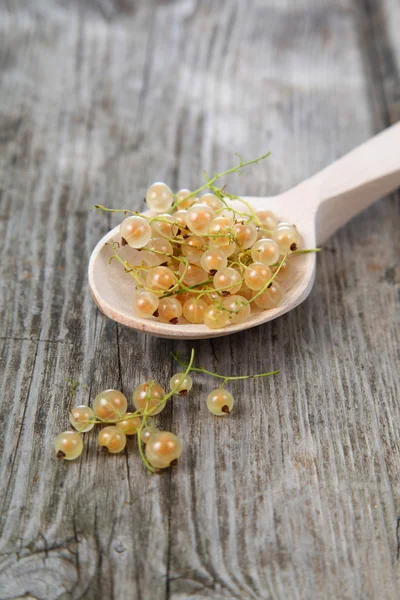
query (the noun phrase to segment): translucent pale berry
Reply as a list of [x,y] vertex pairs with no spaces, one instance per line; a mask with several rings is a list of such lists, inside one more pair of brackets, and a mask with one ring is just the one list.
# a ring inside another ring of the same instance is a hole
[[229,257],[233,255],[237,250],[237,246],[235,242],[232,242],[226,246],[220,247],[222,251],[223,253],[224,251],[225,256]]
[[276,307],[280,302],[283,296],[283,292],[281,286],[274,280],[269,288],[263,292],[256,298],[255,297],[254,302],[259,308],[266,309],[271,309]]
[[181,395],[185,395],[191,390],[193,383],[192,379],[189,374],[185,376],[185,373],[179,372],[172,376],[170,380],[170,390],[176,390],[174,393]]
[[173,227],[173,231],[174,235],[178,235],[179,233],[179,229],[181,230],[186,228],[187,224],[187,211],[185,210],[180,210],[178,211],[172,215],[175,224],[177,224]]
[[224,206],[223,202],[215,195],[211,193],[208,193],[203,195],[199,198],[199,202],[207,205],[215,211],[216,211]]
[[272,275],[270,268],[262,264],[257,262],[249,265],[245,270],[244,277],[244,281],[247,286],[252,290],[261,290],[267,283],[271,279]]
[[218,416],[222,416],[226,415],[230,413],[233,407],[234,402],[232,394],[224,388],[217,388],[209,393],[208,397],[206,402],[208,410],[213,414]]
[[133,413],[127,412],[125,415],[125,419],[121,421],[118,421],[116,425],[127,435],[133,435],[137,433],[141,426],[141,418],[133,416],[132,418]]
[[183,283],[188,286],[194,286],[207,281],[209,277],[208,273],[204,271],[204,269],[199,266],[191,264],[187,265],[186,266],[182,261],[179,266],[179,276],[183,276]]
[[[292,273],[292,266],[290,262],[289,258],[284,261],[279,270],[274,280],[280,282],[285,281],[290,278],[290,277]],[[275,273],[278,269],[279,265],[275,265],[271,267],[272,274],[273,273]]]
[[183,315],[190,323],[197,324],[203,323],[205,310],[207,309],[207,305],[205,301],[201,298],[190,298],[184,303],[183,308]]
[[262,227],[267,230],[273,230],[277,228],[278,224],[278,220],[276,216],[272,211],[266,210],[261,209],[256,211],[256,215]]
[[146,426],[142,429],[140,436],[142,443],[147,444],[148,441],[151,435],[156,432],[161,431],[155,425],[152,419],[148,418]]
[[145,254],[144,259],[147,264],[153,266],[158,266],[168,261],[173,254],[173,248],[171,243],[167,239],[160,237],[151,239],[144,249],[141,255]]
[[187,214],[187,226],[194,234],[199,235],[206,235],[211,221],[215,218],[215,214],[214,210],[205,204],[195,204],[188,209]]
[[231,323],[236,324],[243,323],[248,320],[251,314],[251,307],[247,300],[243,296],[237,295],[233,295],[224,299],[223,303],[225,307],[230,311],[229,317]]
[[292,251],[296,250],[299,246],[300,241],[300,237],[295,227],[286,224],[284,225],[280,224],[278,228],[273,232],[273,237],[277,244],[280,250],[280,254],[284,254],[292,250]]
[[196,199],[195,197],[187,198],[191,193],[190,190],[186,189],[182,189],[176,194],[177,198],[178,208],[179,210],[183,209],[184,210],[188,209],[194,203]]
[[151,227],[145,218],[138,216],[132,216],[125,219],[120,226],[120,236],[126,241],[128,245],[134,248],[143,248],[150,240],[152,232]]
[[273,239],[262,238],[254,243],[251,249],[251,256],[255,263],[259,262],[267,266],[270,266],[275,263],[279,259],[280,251],[278,245]]
[[136,409],[141,410],[147,410],[153,415],[160,413],[164,408],[166,403],[161,401],[166,394],[164,389],[156,383],[152,382],[147,382],[140,385],[135,388],[132,399]]
[[160,321],[165,322],[176,323],[181,316],[183,311],[181,303],[174,297],[166,297],[159,300],[158,314]]
[[165,431],[161,431],[152,434],[149,438],[146,447],[145,454],[148,461],[153,467],[162,469],[170,466],[171,462],[179,458],[182,453],[182,442],[175,434]]
[[252,223],[236,223],[234,226],[234,231],[236,240],[238,244],[242,249],[246,249],[251,247],[256,241],[258,236],[256,226]]
[[174,286],[176,282],[176,279],[174,274],[170,268],[163,266],[159,266],[148,270],[146,278],[145,285],[152,290],[159,291],[164,291],[168,290]]
[[161,182],[158,182],[151,185],[148,189],[146,195],[146,202],[149,208],[153,211],[159,213],[164,213],[168,211],[171,207],[173,203],[173,195],[171,190],[166,184]]
[[252,290],[244,283],[243,283],[239,291],[239,295],[249,300],[253,297],[253,290]]
[[226,267],[228,263],[227,257],[222,250],[217,247],[213,246],[204,252],[201,258],[200,263],[201,267],[206,271],[210,273],[215,272]]
[[174,219],[173,220],[173,215],[167,214],[161,214],[151,222],[151,229],[155,237],[171,238],[173,234],[172,231]]
[[94,422],[92,422],[95,416],[93,411],[90,407],[83,405],[78,405],[80,406],[73,407],[69,415],[69,419],[71,424],[77,431],[82,432],[87,432],[91,430],[94,426]]
[[83,444],[82,437],[78,433],[70,431],[66,431],[61,433],[56,437],[55,442],[55,446],[56,454],[57,458],[62,459],[69,460],[73,460],[79,456],[82,452],[83,448]]
[[239,291],[242,285],[242,279],[240,273],[232,267],[225,267],[225,268],[218,270],[213,279],[214,286],[216,290],[229,292],[230,294],[234,294]]
[[229,313],[216,305],[212,304],[205,310],[204,315],[204,324],[208,327],[212,329],[218,329],[223,327],[228,324],[229,318]]
[[93,404],[93,410],[96,416],[107,421],[112,421],[117,419],[126,413],[128,403],[125,395],[119,391],[114,389],[110,389],[100,392],[95,398]]
[[205,249],[205,239],[198,236],[192,235],[194,236],[189,236],[181,246],[182,253],[191,263],[199,266],[201,257]]
[[124,432],[117,426],[107,426],[99,432],[98,439],[98,443],[101,447],[105,447],[111,453],[119,453],[125,448],[126,444],[126,437]]
[[135,297],[133,301],[133,305],[134,311],[139,317],[144,318],[148,318],[152,316],[157,311],[159,304],[159,298],[154,293],[147,291],[143,291],[138,293]]

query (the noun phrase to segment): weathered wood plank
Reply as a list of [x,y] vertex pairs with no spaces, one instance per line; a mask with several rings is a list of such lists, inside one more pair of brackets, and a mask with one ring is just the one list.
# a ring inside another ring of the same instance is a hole
[[[302,0],[294,6],[276,0],[220,3],[185,0],[170,3],[98,0],[60,4],[44,0],[35,4],[10,2],[1,9],[0,179],[1,183],[0,238],[2,257],[0,320],[2,326],[0,476],[1,529],[0,552],[0,599],[29,595],[40,598],[214,598],[397,598],[399,581],[397,523],[399,513],[399,336],[399,200],[386,198],[334,237],[320,258],[315,291],[305,304],[275,323],[232,337],[194,344],[198,362],[221,372],[242,374],[278,367],[282,373],[272,380],[232,385],[238,407],[229,419],[212,419],[202,401],[212,382],[197,377],[197,391],[185,400],[174,400],[158,421],[182,436],[186,449],[176,469],[159,477],[150,477],[142,468],[132,440],[124,457],[99,455],[90,434],[81,462],[61,466],[53,460],[52,440],[67,424],[66,376],[88,383],[90,400],[104,387],[119,386],[129,395],[137,383],[152,375],[166,385],[174,368],[169,352],[178,350],[187,355],[192,344],[146,338],[108,322],[96,311],[86,288],[86,263],[96,241],[115,220],[87,212],[93,203],[141,208],[147,183],[163,178],[176,187],[195,186],[204,167],[211,171],[229,166],[235,151],[249,157],[273,150],[269,162],[228,183],[246,194],[271,194],[297,183],[367,137],[384,122],[388,81],[379,66],[380,28],[372,47],[360,33],[372,16],[360,10],[360,3]],[[386,0],[386,15],[399,13]]]

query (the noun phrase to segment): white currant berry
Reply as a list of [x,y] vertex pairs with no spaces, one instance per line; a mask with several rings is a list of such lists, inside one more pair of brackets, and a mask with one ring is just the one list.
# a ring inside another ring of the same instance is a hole
[[166,291],[173,287],[176,282],[176,278],[174,274],[170,268],[163,266],[159,266],[153,268],[148,271],[145,282],[145,286],[150,289],[156,291]]
[[107,426],[99,432],[98,438],[98,442],[99,446],[104,447],[112,454],[121,452],[125,448],[126,444],[126,437],[124,432],[117,426]]
[[173,226],[174,220],[173,215],[167,214],[159,214],[155,219],[151,221],[151,229],[154,237],[172,238],[173,234]]
[[275,280],[270,284],[272,285],[254,299],[254,303],[260,308],[265,309],[270,309],[274,308],[279,305],[283,295],[283,291],[280,285]]
[[224,299],[223,304],[226,309],[230,311],[229,318],[231,323],[238,324],[246,322],[249,318],[251,314],[251,307],[248,301],[243,296],[237,295],[231,295]]
[[245,269],[244,278],[245,283],[250,289],[255,290],[261,290],[267,283],[271,279],[272,275],[270,268],[261,263],[256,262],[251,264]]
[[233,407],[234,401],[232,394],[224,388],[217,388],[210,392],[207,397],[206,404],[209,411],[213,414],[217,416],[222,416],[230,414]]
[[66,431],[61,433],[56,437],[54,445],[55,445],[56,455],[57,458],[67,460],[73,460],[81,454],[83,450],[83,444],[82,437],[78,433],[70,431]]
[[119,429],[120,429],[127,435],[133,435],[137,433],[141,426],[141,418],[136,416],[131,416],[135,413],[127,412],[124,419],[116,423]]
[[159,304],[159,299],[155,293],[147,291],[143,291],[138,293],[134,298],[133,303],[134,312],[141,318],[149,318],[154,315],[158,308]]
[[96,416],[106,421],[114,421],[126,413],[128,403],[125,395],[119,391],[114,389],[111,389],[100,392],[95,398],[93,404],[93,410]]
[[146,195],[146,202],[149,208],[153,211],[159,213],[164,213],[168,211],[171,207],[173,203],[173,195],[171,189],[164,183],[160,182],[156,182],[151,185],[148,189]]
[[193,383],[192,379],[189,375],[185,375],[185,373],[179,372],[172,376],[170,380],[170,391],[175,390],[175,394],[181,395],[185,395],[191,390]]
[[183,283],[188,286],[192,286],[200,284],[207,281],[209,277],[208,273],[204,269],[199,266],[191,264],[185,265],[182,261],[179,266],[178,272],[180,277],[183,276]]
[[207,309],[207,305],[205,301],[201,298],[190,298],[185,301],[183,308],[183,314],[187,321],[193,324],[199,324],[203,323],[205,310]]
[[158,314],[160,321],[169,323],[176,324],[178,320],[182,315],[183,309],[181,304],[175,297],[169,296],[170,297],[163,298],[159,300]]
[[196,204],[187,209],[187,226],[194,234],[199,235],[206,235],[211,222],[215,218],[215,214],[214,210],[205,204]]
[[151,466],[162,469],[170,466],[171,462],[178,459],[182,453],[182,443],[178,436],[170,432],[164,431],[159,431],[150,436],[147,442],[145,452],[146,457]]
[[152,232],[151,227],[147,220],[140,216],[131,216],[123,220],[120,226],[120,232],[121,238],[123,238],[130,247],[138,249],[142,248],[147,245],[150,240]]
[[148,411],[150,414],[155,415],[161,412],[165,408],[166,402],[163,402],[163,398],[166,394],[164,389],[156,383],[152,382],[148,382],[141,384],[134,389],[132,400],[134,405],[137,410]]
[[93,410],[89,407],[85,405],[78,405],[80,406],[73,407],[69,415],[69,419],[71,424],[75,429],[81,433],[90,431],[94,427],[94,423],[93,421],[95,417]]
[[229,318],[229,313],[218,306],[213,304],[208,306],[204,313],[204,324],[211,329],[218,329],[223,327],[228,324]]
[[177,206],[179,210],[186,210],[191,206],[193,205],[196,200],[196,198],[194,197],[187,198],[191,194],[190,190],[186,189],[182,189],[176,194],[177,200]]
[[300,242],[300,237],[298,233],[296,228],[287,224],[280,224],[278,228],[273,232],[273,237],[277,244],[279,248],[280,254],[284,254],[291,251],[298,249]]
[[238,244],[242,249],[246,249],[251,247],[256,241],[258,236],[257,229],[253,223],[235,223],[234,228],[235,238]]
[[226,267],[228,263],[228,259],[222,250],[217,247],[213,246],[206,250],[203,254],[200,261],[200,264],[203,269],[209,273],[215,274],[215,272]]
[[181,246],[182,254],[188,259],[190,263],[195,265],[200,266],[201,257],[206,249],[205,244],[205,240],[199,236],[192,235],[188,237],[185,241],[185,243]]
[[254,262],[260,262],[266,266],[270,266],[274,264],[279,259],[280,251],[278,245],[273,239],[262,238],[254,243],[251,249],[251,256]]
[[218,270],[213,277],[213,281],[215,289],[222,292],[226,291],[231,294],[234,294],[239,291],[242,285],[242,279],[240,273],[232,267],[225,267],[225,268]]
[[[292,266],[288,257],[282,264],[279,270],[279,271],[275,277],[274,281],[282,282],[286,281],[291,277],[292,271]],[[271,267],[272,274],[273,273],[274,273],[278,270],[279,266],[280,265],[275,265]]]
[[261,224],[262,228],[268,230],[275,230],[278,226],[278,220],[276,216],[272,211],[262,209],[256,211],[256,216]]
[[211,193],[206,193],[199,198],[199,201],[201,204],[205,204],[211,208],[215,211],[219,210],[220,209],[224,206],[223,202],[215,195]]

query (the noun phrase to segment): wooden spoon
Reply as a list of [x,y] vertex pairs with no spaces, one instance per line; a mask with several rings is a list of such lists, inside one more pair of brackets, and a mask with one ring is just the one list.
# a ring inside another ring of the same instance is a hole
[[[369,140],[322,171],[287,192],[270,198],[254,197],[245,198],[255,209],[266,208],[276,213],[280,220],[296,224],[302,236],[304,248],[312,248],[325,242],[334,232],[375,201],[400,186],[400,122]],[[109,264],[112,249],[105,244],[112,240],[120,241],[118,226],[104,236],[95,247],[89,262],[89,286],[94,299],[101,312],[110,318],[133,329],[164,338],[196,339],[223,336],[268,322],[280,316],[294,308],[307,298],[312,288],[315,276],[316,254],[306,254],[296,257],[295,273],[285,294],[282,304],[276,308],[252,314],[247,322],[215,330],[210,329],[205,326],[182,323],[175,325],[161,322],[154,318],[142,319],[135,316],[132,306],[135,283],[134,279],[124,272],[123,267],[115,259]],[[127,246],[119,250],[123,258],[134,264],[140,254]]]

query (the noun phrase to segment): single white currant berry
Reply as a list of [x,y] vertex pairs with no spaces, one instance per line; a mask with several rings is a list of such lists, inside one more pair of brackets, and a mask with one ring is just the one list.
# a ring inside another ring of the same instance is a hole
[[137,294],[134,299],[133,304],[134,311],[139,317],[144,318],[148,318],[154,315],[158,309],[159,303],[159,299],[155,293],[146,291],[142,291]]
[[152,238],[146,246],[142,252],[141,256],[145,255],[144,259],[147,264],[151,266],[158,266],[168,261],[173,254],[173,248],[171,243],[165,238],[160,237],[158,238]]
[[274,308],[279,305],[283,295],[283,291],[280,285],[275,280],[270,284],[272,285],[254,299],[254,303],[260,308],[265,309],[270,309]]
[[261,209],[256,211],[256,215],[263,229],[270,230],[272,231],[278,227],[278,220],[276,216],[272,211],[266,210]]
[[161,412],[165,408],[166,402],[162,398],[166,395],[164,389],[156,383],[152,382],[147,382],[142,384],[141,384],[135,388],[132,399],[134,405],[137,410],[148,411],[150,414],[155,415]]
[[270,268],[261,263],[256,262],[249,265],[246,269],[244,275],[244,281],[247,286],[252,290],[261,290],[267,283],[271,279],[272,275]]
[[251,247],[256,241],[258,236],[257,229],[253,223],[246,223],[248,224],[240,223],[236,223],[234,226],[234,231],[236,240],[238,244],[242,249],[246,249]]
[[226,309],[231,312],[229,313],[230,322],[234,324],[238,324],[246,322],[249,318],[251,314],[251,307],[248,301],[243,296],[237,295],[233,295],[224,299],[223,303]]
[[151,466],[162,469],[169,467],[172,462],[180,457],[182,453],[182,443],[178,436],[170,432],[164,431],[160,431],[152,434],[148,439],[145,451],[145,455]]
[[292,271],[292,266],[288,258],[282,264],[280,268],[279,267],[279,265],[275,265],[271,267],[272,274],[273,273],[275,273],[278,269],[279,268],[279,270],[274,280],[275,281],[281,282],[286,281],[291,277]]
[[93,410],[96,416],[106,421],[114,421],[116,420],[126,413],[128,403],[125,395],[119,391],[114,389],[110,389],[100,392],[95,398],[93,404]]
[[82,452],[83,448],[83,444],[82,437],[78,433],[70,431],[66,431],[61,433],[56,437],[55,442],[56,457],[59,459],[69,460],[73,460],[79,456]]
[[196,204],[188,209],[187,214],[187,226],[194,234],[199,235],[206,235],[211,222],[215,218],[215,214],[214,210],[205,204]]
[[228,324],[229,318],[229,313],[221,307],[212,304],[205,310],[204,315],[204,324],[211,329],[218,329],[223,327]]
[[155,218],[151,222],[151,229],[154,236],[155,237],[171,238],[173,235],[173,226],[174,220],[173,215],[167,214],[160,214]]
[[277,243],[273,239],[262,238],[254,243],[251,249],[251,256],[255,263],[260,262],[266,266],[270,266],[274,264],[279,259],[280,251]]
[[224,206],[223,202],[215,195],[211,193],[209,193],[202,195],[199,199],[200,204],[205,204],[211,208],[215,211],[216,211],[220,209]]
[[159,319],[163,322],[168,322],[172,324],[176,324],[181,316],[183,311],[182,305],[176,298],[171,296],[171,297],[162,298],[159,303],[158,312]]
[[180,230],[185,229],[187,226],[187,211],[185,210],[180,210],[178,211],[172,215],[174,222],[173,232],[174,236],[175,236],[180,234]]
[[217,246],[221,248],[228,246],[233,240],[234,233],[233,230],[233,226],[234,222],[232,217],[228,216],[226,217],[218,216],[211,222],[208,231],[208,235],[212,241],[213,245]]
[[241,276],[238,271],[231,267],[226,267],[217,271],[214,276],[213,281],[215,289],[219,291],[234,294],[239,291],[242,285],[242,280]]
[[226,246],[219,247],[224,253],[226,257],[229,257],[233,255],[237,250],[237,246],[235,242],[232,242]]
[[295,227],[287,224],[280,224],[278,228],[273,232],[273,237],[277,244],[279,248],[281,254],[286,254],[287,252],[294,251],[298,249],[300,241],[300,237]]
[[69,419],[71,424],[75,429],[81,433],[90,431],[94,427],[94,423],[93,421],[95,417],[93,410],[89,407],[85,405],[78,405],[80,406],[73,407],[69,415]]
[[125,448],[126,444],[126,437],[124,432],[117,426],[107,426],[99,432],[98,438],[98,442],[99,446],[104,447],[112,454],[121,452]]
[[151,227],[146,219],[140,216],[131,216],[123,220],[120,226],[120,233],[121,237],[130,247],[138,249],[143,248],[150,241],[152,230],[151,232]]
[[206,402],[208,410],[213,414],[217,416],[229,415],[233,407],[234,401],[232,394],[224,388],[217,388],[209,393],[208,397]]
[[123,431],[127,435],[133,435],[137,433],[141,426],[141,418],[136,416],[131,416],[135,413],[127,412],[124,419],[116,423],[117,427]]
[[226,267],[228,263],[228,259],[222,250],[214,246],[205,251],[202,256],[200,262],[201,267],[206,271],[213,274],[217,271]]
[[191,264],[185,265],[182,261],[179,266],[179,277],[183,276],[183,283],[188,286],[192,286],[200,284],[207,281],[209,277],[208,273],[204,271],[204,269],[199,266]]
[[159,266],[148,270],[145,282],[146,287],[156,291],[164,291],[168,290],[174,286],[176,282],[176,278],[174,274],[170,268],[162,266]]
[[164,213],[168,211],[171,207],[173,203],[173,195],[171,190],[166,184],[161,182],[158,182],[151,185],[148,189],[146,195],[146,201],[149,208],[153,211],[159,213]]
[[207,309],[207,305],[205,301],[201,298],[190,298],[186,300],[183,306],[183,314],[187,321],[194,324],[199,324],[203,323],[205,310]]
[[199,236],[192,235],[187,238],[185,242],[181,247],[183,255],[188,259],[190,263],[200,266],[200,262],[202,254],[204,253],[205,247],[203,247],[204,239]]
[[192,206],[196,200],[196,198],[194,197],[187,198],[191,194],[190,190],[186,189],[182,189],[176,194],[177,200],[177,206],[179,210],[185,210]]
[[171,391],[175,390],[174,394],[185,395],[191,390],[193,383],[192,379],[189,375],[185,375],[185,373],[179,372],[172,376],[170,380],[170,389]]

